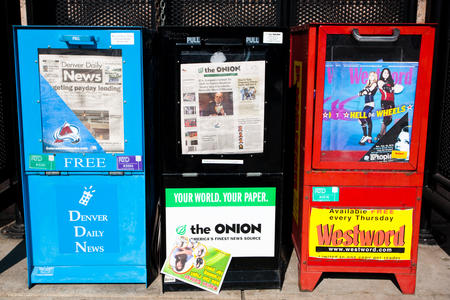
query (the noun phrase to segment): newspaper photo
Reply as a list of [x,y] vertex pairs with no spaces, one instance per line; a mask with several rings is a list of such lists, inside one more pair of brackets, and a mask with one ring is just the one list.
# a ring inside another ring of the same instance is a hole
[[124,152],[123,90],[123,81],[122,58],[121,50],[116,49],[100,50],[58,49],[39,49],[39,59],[40,81],[42,124],[44,147],[44,152],[114,152],[119,153]]
[[262,153],[264,141],[265,61],[251,61],[245,62],[181,64],[181,128],[182,154],[229,154],[252,153]]

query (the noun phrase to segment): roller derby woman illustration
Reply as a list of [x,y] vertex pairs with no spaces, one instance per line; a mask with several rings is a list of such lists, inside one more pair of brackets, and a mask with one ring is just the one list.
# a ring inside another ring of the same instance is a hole
[[[380,78],[378,81],[378,87],[381,94],[381,110],[387,110],[391,109],[395,107],[394,98],[394,81],[392,77],[391,72],[388,68],[384,68],[381,73]],[[384,116],[383,119],[380,132],[377,136],[377,140],[381,139],[385,135],[387,126],[392,123],[392,115]]]
[[364,96],[365,104],[361,114],[363,117],[359,119],[363,131],[363,135],[359,142],[360,145],[364,145],[367,143],[372,143],[372,121],[371,117],[372,115],[372,111],[374,108],[374,96],[377,91],[377,87],[378,77],[375,72],[370,72],[368,80],[366,86],[359,92],[359,96]]

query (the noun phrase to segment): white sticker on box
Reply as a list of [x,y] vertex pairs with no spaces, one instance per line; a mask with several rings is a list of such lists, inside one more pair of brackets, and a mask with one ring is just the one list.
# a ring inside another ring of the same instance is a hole
[[36,276],[54,276],[54,267],[35,267],[34,272]]
[[283,42],[283,32],[264,32],[263,35],[263,43],[270,44],[282,44]]
[[244,160],[220,159],[202,159],[202,164],[237,164],[242,165],[244,164]]
[[134,45],[134,33],[120,33],[114,32],[116,33],[111,33],[111,45]]
[[167,283],[172,283],[176,281],[177,280],[173,277],[169,275],[165,275],[164,278],[164,282]]

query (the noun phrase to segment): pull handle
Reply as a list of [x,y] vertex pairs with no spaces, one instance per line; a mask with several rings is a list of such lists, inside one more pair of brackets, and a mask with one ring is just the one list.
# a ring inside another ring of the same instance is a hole
[[353,37],[359,42],[396,42],[398,39],[400,34],[400,30],[396,28],[393,29],[393,34],[390,36],[383,36],[385,35],[379,36],[361,36],[358,29],[353,29],[352,32]]
[[96,45],[99,39],[94,36],[80,35],[64,35],[60,37],[60,41],[64,42],[69,46],[96,46]]

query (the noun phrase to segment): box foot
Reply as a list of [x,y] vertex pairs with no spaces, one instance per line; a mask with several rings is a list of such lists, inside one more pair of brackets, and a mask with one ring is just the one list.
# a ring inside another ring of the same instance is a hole
[[301,270],[301,266],[299,263],[298,267],[299,281],[299,289],[302,291],[313,291],[322,274],[322,272],[311,272],[303,271]]
[[406,274],[396,273],[395,276],[398,284],[403,294],[414,294],[415,292],[416,279],[416,275],[415,273],[411,274]]

